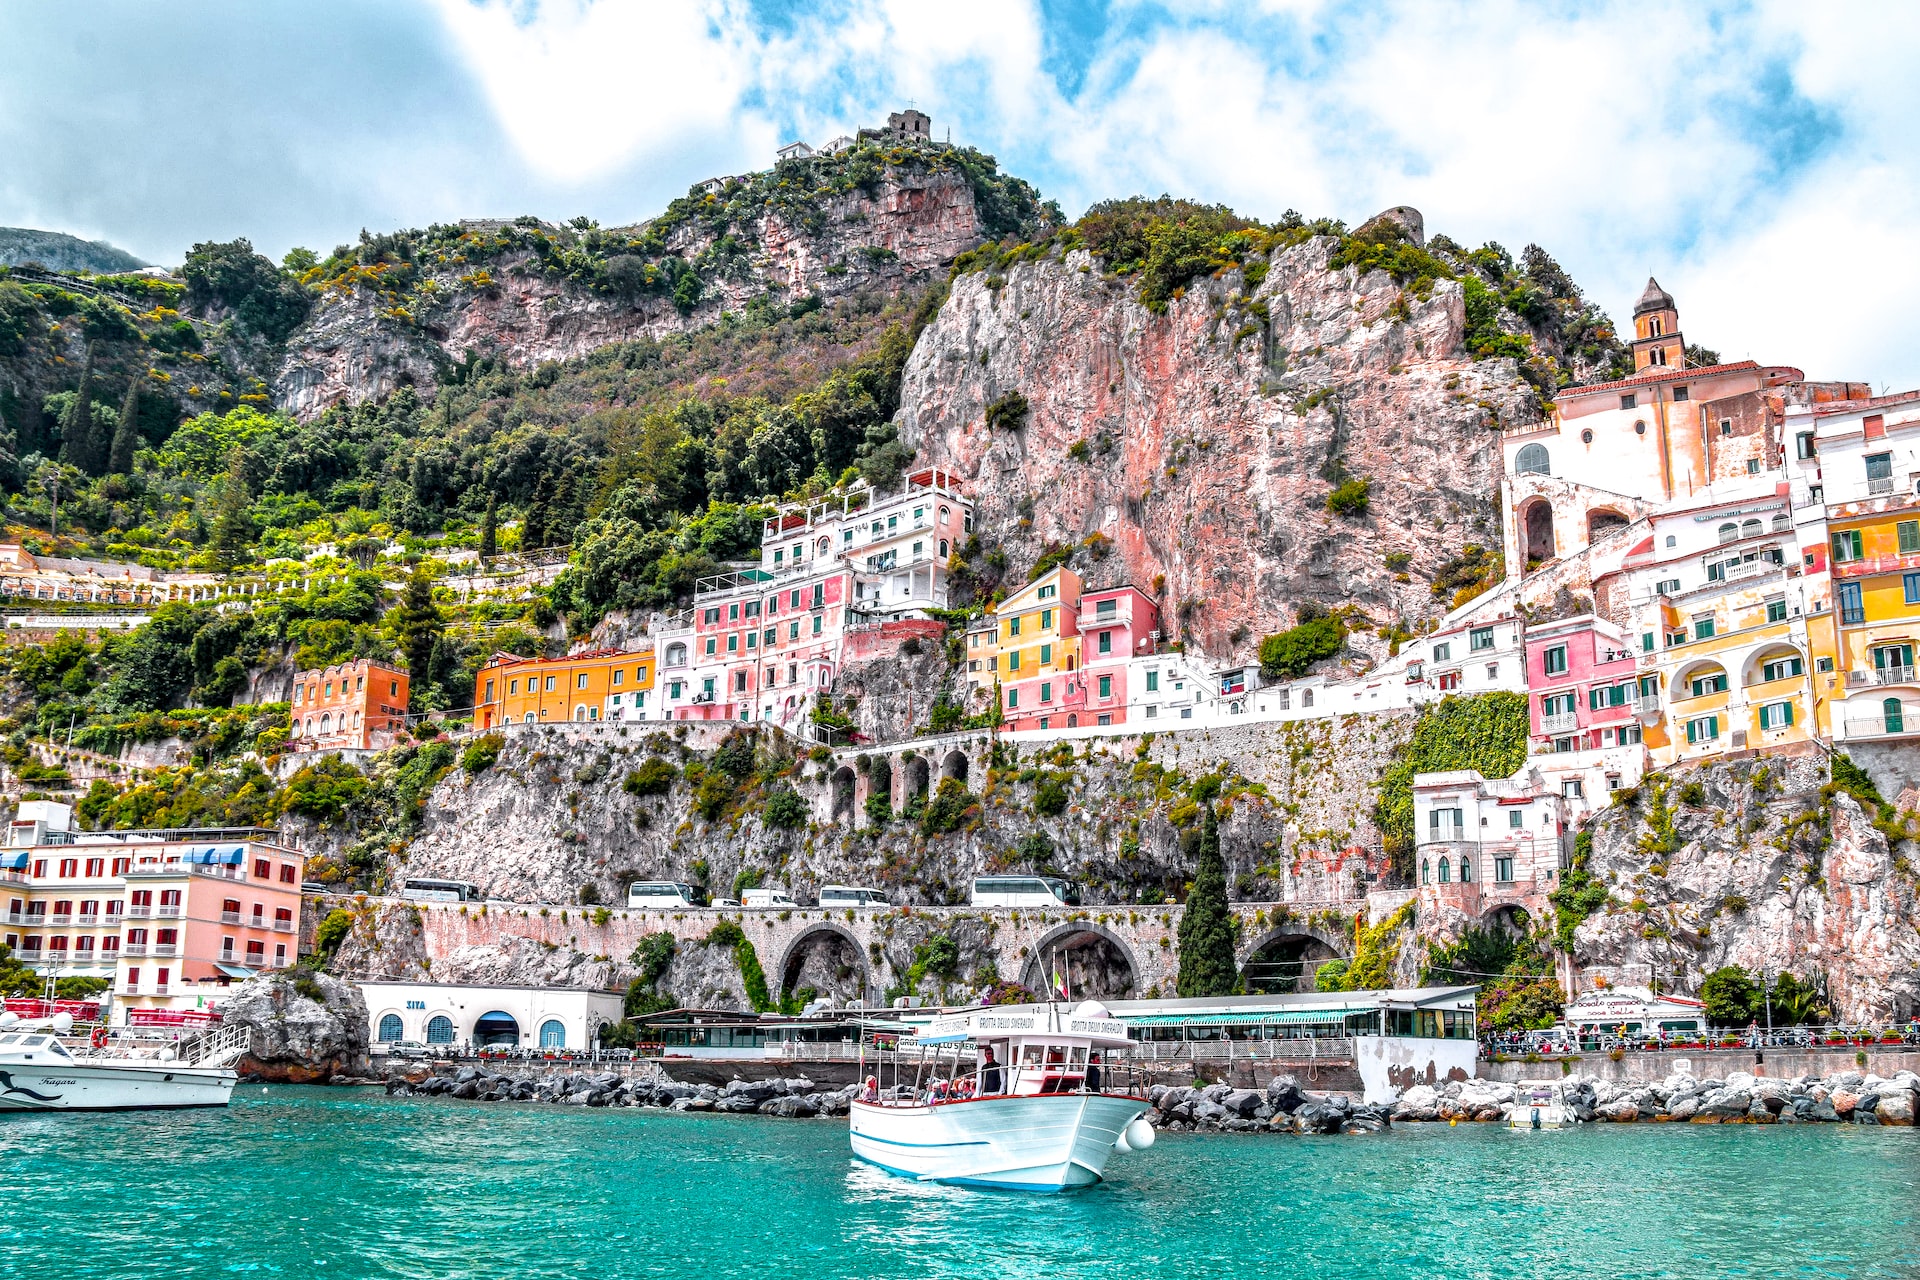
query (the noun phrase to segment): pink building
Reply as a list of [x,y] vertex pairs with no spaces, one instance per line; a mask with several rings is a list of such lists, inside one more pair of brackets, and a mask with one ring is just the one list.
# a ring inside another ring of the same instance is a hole
[[1077,628],[1081,640],[1082,674],[1080,693],[1084,715],[1089,715],[1096,726],[1125,724],[1130,690],[1129,676],[1134,658],[1153,655],[1160,623],[1157,605],[1148,595],[1130,584],[1082,593]]
[[[658,683],[663,704],[676,720],[773,720],[787,726],[807,709],[814,693],[831,687],[851,592],[852,572],[843,570],[796,586],[769,588],[766,574],[748,570],[726,595],[697,599],[689,633],[676,633],[661,647]],[[757,717],[752,712],[756,704],[766,709]]]
[[1638,744],[1641,740],[1637,660],[1624,633],[1607,621],[1590,614],[1527,629],[1525,651],[1531,734],[1537,751],[1572,752]]

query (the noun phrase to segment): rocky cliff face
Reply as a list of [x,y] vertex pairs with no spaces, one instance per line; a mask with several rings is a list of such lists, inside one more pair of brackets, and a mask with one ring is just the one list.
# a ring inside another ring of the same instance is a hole
[[[983,239],[983,215],[966,174],[952,169],[930,172],[911,166],[887,168],[868,185],[824,186],[801,202],[749,196],[727,201],[710,198],[650,245],[651,252],[683,262],[708,262],[696,303],[667,293],[610,289],[575,270],[556,270],[554,256],[577,248],[583,237],[574,229],[538,224],[524,230],[542,244],[491,252],[483,265],[464,252],[418,257],[421,276],[403,305],[368,281],[326,289],[309,322],[293,335],[274,387],[276,404],[305,419],[334,404],[376,400],[406,385],[428,391],[448,364],[483,355],[519,368],[584,356],[609,343],[693,332],[756,300],[770,299],[780,307],[809,296],[829,300],[865,290],[892,292],[944,270],[946,262]],[[595,233],[611,242],[645,242],[650,224]],[[485,242],[499,224],[472,223],[458,246]]]
[[[1262,634],[1290,626],[1302,601],[1358,605],[1377,624],[1442,612],[1425,580],[1465,543],[1497,543],[1498,424],[1526,420],[1534,404],[1511,359],[1474,361],[1463,349],[1464,306],[1458,282],[1441,280],[1422,302],[1381,271],[1328,268],[1336,241],[1322,236],[1277,253],[1256,289],[1239,269],[1197,280],[1159,316],[1140,304],[1130,280],[1102,277],[1099,262],[1083,251],[957,278],[950,298],[919,341],[905,375],[900,431],[927,462],[964,475],[977,501],[976,528],[1018,571],[1051,547],[1096,542],[1077,562],[1097,585],[1129,580],[1158,597],[1169,622],[1216,659],[1249,657]],[[1357,518],[1329,513],[1325,501],[1339,479],[1369,479],[1370,507]],[[1029,406],[1021,426],[988,426],[985,407],[1017,392]],[[1354,648],[1375,656],[1386,644],[1356,633]]]
[[1575,958],[1584,975],[1641,985],[1652,975],[1664,989],[1696,994],[1705,975],[1724,965],[1825,981],[1835,1017],[1848,1021],[1904,1019],[1920,1009],[1920,930],[1916,930],[1914,869],[1848,794],[1823,789],[1827,774],[1820,758],[1773,758],[1685,770],[1648,781],[1629,802],[1609,808],[1594,821],[1589,871],[1608,889],[1608,901],[1575,934]]

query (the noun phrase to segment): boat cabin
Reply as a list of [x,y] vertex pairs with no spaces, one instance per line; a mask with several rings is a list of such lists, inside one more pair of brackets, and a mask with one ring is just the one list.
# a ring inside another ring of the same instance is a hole
[[1128,1027],[1096,1002],[1085,1002],[1070,1011],[1060,1004],[1001,1006],[939,1017],[920,1030],[904,1048],[918,1060],[914,1093],[918,1095],[923,1074],[933,1102],[958,1101],[984,1096],[1019,1096],[1108,1091],[1114,1085],[1112,1059],[1129,1049]]

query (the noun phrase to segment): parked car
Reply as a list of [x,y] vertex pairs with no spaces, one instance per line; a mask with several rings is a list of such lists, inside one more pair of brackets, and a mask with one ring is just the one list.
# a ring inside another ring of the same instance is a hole
[[390,1058],[426,1059],[434,1056],[433,1051],[423,1043],[402,1040],[389,1042],[387,1052]]

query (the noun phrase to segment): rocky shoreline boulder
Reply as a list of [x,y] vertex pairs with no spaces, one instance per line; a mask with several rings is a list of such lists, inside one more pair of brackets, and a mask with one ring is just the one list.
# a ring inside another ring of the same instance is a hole
[[[1577,1122],[1687,1122],[1701,1124],[1849,1122],[1913,1127],[1920,1112],[1920,1076],[1904,1070],[1890,1078],[1850,1071],[1780,1080],[1734,1071],[1722,1079],[1701,1079],[1678,1072],[1658,1082],[1608,1081],[1575,1073],[1562,1080],[1567,1108]],[[1400,1121],[1500,1121],[1509,1118],[1514,1104],[1515,1085],[1472,1079],[1435,1087],[1419,1086],[1405,1090],[1392,1109],[1392,1119]]]
[[282,1083],[324,1083],[342,1077],[364,1077],[372,1073],[368,1055],[368,1016],[364,998],[357,986],[322,973],[298,970],[256,977],[240,985],[224,1008],[224,1024],[249,1028],[250,1050],[235,1066],[241,1074]]

